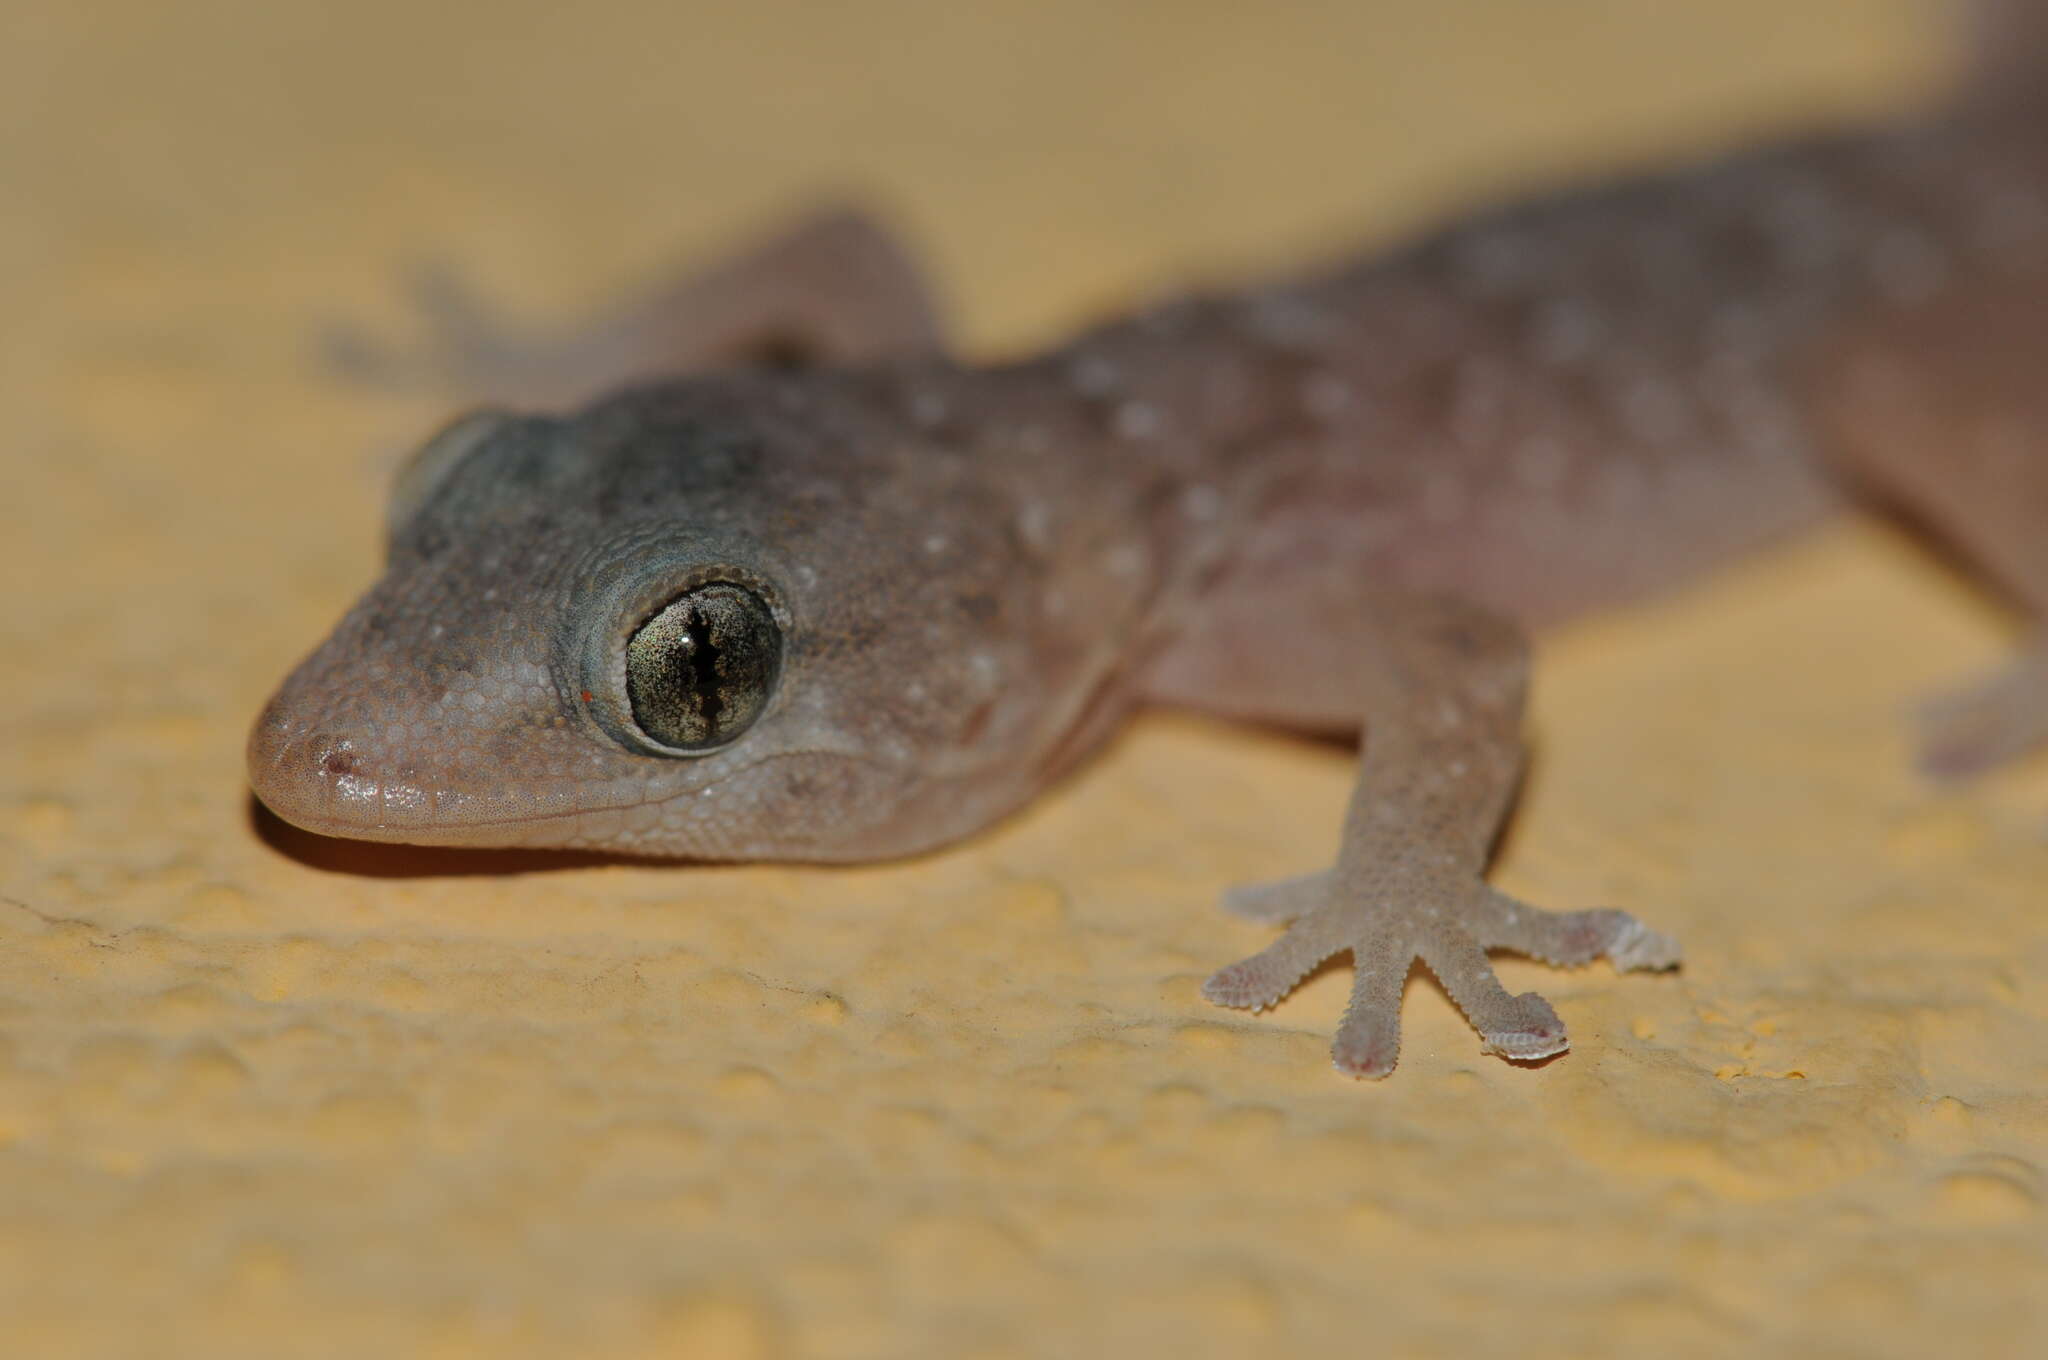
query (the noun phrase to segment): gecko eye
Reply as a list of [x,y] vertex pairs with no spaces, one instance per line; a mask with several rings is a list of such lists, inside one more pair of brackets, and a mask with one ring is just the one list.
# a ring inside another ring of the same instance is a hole
[[702,753],[734,741],[758,718],[772,693],[781,667],[782,635],[767,605],[751,591],[729,582],[700,585],[673,600],[638,628],[626,647],[626,690],[634,721],[648,740],[677,752]]

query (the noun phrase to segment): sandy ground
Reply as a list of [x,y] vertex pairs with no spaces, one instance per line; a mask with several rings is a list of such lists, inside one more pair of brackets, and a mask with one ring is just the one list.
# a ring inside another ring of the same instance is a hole
[[1333,969],[1263,1019],[1209,1009],[1198,981],[1265,937],[1212,908],[1220,885],[1315,867],[1329,856],[1350,767],[1342,752],[1187,718],[1150,716],[1054,798],[954,852],[875,870],[689,869],[383,850],[315,841],[255,815],[240,784],[243,731],[270,686],[374,573],[382,481],[445,403],[351,386],[317,363],[311,337],[335,317],[409,335],[399,266],[443,255],[524,318],[565,317],[835,193],[878,202],[925,248],[976,347],[1027,345],[1154,286],[1290,261],[1511,187],[1913,98],[1939,71],[1938,28],[1907,0],[1273,3],[600,5],[12,2],[0,16],[0,687],[0,1348],[12,1355],[631,1356],[1395,1355],[2014,1355],[2048,1319],[2040,1278],[2048,1240],[2048,768],[1943,793],[1909,776],[1898,715],[1909,697],[1995,657],[2013,625],[1890,527],[1851,521],[1671,600],[1546,638],[1533,725],[1540,757],[1497,877],[1539,902],[1627,905],[1689,944],[1677,977],[1503,968],[1558,1003],[1576,1048],[1534,1070],[1488,1059],[1433,983],[1411,984],[1401,1069],[1380,1086],[1338,1079],[1324,1056],[1347,980]]

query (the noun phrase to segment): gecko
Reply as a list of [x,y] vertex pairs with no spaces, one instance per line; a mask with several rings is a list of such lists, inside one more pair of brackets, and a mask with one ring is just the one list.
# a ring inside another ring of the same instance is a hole
[[[565,847],[668,859],[844,862],[919,855],[989,826],[1074,769],[1140,704],[1167,704],[1315,732],[1362,734],[1360,769],[1330,866],[1226,893],[1225,907],[1280,933],[1202,987],[1214,1004],[1263,1011],[1332,957],[1351,956],[1352,993],[1331,1049],[1339,1072],[1377,1079],[1396,1066],[1403,985],[1419,959],[1492,1053],[1537,1061],[1567,1048],[1565,1025],[1541,995],[1506,991],[1489,951],[1628,970],[1677,966],[1678,942],[1621,909],[1544,910],[1489,884],[1489,858],[1522,778],[1530,629],[1666,588],[1860,501],[1903,510],[2036,617],[2048,609],[2048,112],[2035,92],[2048,21],[2016,3],[1997,7],[1979,78],[1929,113],[1486,209],[1359,260],[1240,291],[1181,296],[1096,327],[1039,356],[978,365],[951,355],[927,288],[900,247],[863,217],[833,214],[729,261],[575,341],[518,341],[445,288],[439,298],[457,374],[511,398],[456,419],[402,466],[389,497],[385,573],[269,699],[247,746],[253,792],[281,818],[322,835],[452,846]],[[1934,773],[1960,775],[2009,759],[2048,735],[2048,644],[2033,642],[2002,669],[1929,704],[1919,754]],[[658,364],[668,372],[543,415],[534,406]]]

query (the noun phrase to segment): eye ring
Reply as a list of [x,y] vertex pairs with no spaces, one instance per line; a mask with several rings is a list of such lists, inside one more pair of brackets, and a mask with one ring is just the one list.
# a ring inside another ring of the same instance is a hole
[[727,580],[700,582],[668,601],[635,629],[625,646],[625,694],[629,715],[639,734],[661,754],[701,755],[730,744],[754,724],[772,697],[782,667],[783,635],[772,609],[756,592]]

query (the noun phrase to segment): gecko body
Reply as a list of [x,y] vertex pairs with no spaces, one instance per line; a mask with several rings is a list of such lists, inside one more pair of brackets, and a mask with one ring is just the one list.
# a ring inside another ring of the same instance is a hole
[[[2048,119],[2010,88],[1908,126],[1804,143],[1492,212],[1325,275],[1153,308],[1027,361],[982,368],[948,359],[893,250],[859,223],[834,220],[698,282],[623,329],[700,375],[639,383],[560,417],[480,410],[441,433],[405,468],[392,495],[387,573],[286,682],[255,724],[248,762],[257,794],[282,817],[323,834],[435,844],[553,846],[712,859],[862,860],[921,852],[981,828],[1027,801],[1092,750],[1136,704],[1162,701],[1317,730],[1365,730],[1363,766],[1332,868],[1230,894],[1233,910],[1286,928],[1268,949],[1211,977],[1205,994],[1222,1005],[1265,1008],[1331,955],[1353,956],[1353,998],[1333,1050],[1341,1071],[1379,1077],[1395,1064],[1402,982],[1420,957],[1495,1052],[1536,1059],[1565,1048],[1564,1027],[1542,997],[1502,989],[1487,951],[1658,969],[1678,962],[1677,944],[1620,910],[1546,912],[1492,890],[1483,874],[1521,770],[1527,627],[1658,589],[1819,519],[1852,494],[1902,502],[2034,609],[2048,607],[2048,403],[2036,386],[2048,330]],[[2043,735],[2048,667],[2038,649],[1934,711],[1926,759],[1954,771],[2000,760]],[[731,367],[732,358],[799,350],[828,363]]]

